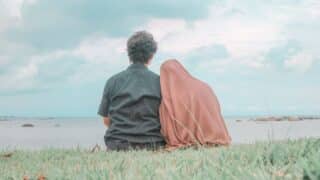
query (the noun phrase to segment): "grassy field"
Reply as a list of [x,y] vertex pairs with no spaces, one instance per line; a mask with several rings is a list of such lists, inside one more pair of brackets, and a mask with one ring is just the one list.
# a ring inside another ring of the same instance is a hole
[[48,149],[37,151],[24,151],[18,150],[14,151],[0,150],[0,179],[34,179],[40,178],[51,179],[246,179],[256,179],[260,180],[267,179],[320,179],[320,139],[303,139],[294,141],[258,143],[253,145],[235,145],[230,147],[212,148],[188,149],[171,152],[154,152],[142,151],[120,152],[106,152],[102,150],[97,152],[90,152],[90,150],[80,149],[67,150],[59,149]]

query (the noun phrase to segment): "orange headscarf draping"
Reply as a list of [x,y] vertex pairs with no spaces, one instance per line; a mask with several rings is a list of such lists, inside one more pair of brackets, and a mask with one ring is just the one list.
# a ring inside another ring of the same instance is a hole
[[231,140],[222,116],[218,99],[210,87],[205,83],[191,76],[177,60],[167,60],[161,67],[160,77],[162,100],[159,112],[160,112],[161,132],[167,143],[166,148],[176,148],[194,145],[226,145],[230,144]]

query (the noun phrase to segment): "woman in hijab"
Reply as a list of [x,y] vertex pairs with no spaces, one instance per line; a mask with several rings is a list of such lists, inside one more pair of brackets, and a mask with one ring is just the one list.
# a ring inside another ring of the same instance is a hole
[[166,149],[172,149],[196,145],[226,145],[230,144],[231,140],[222,116],[218,100],[211,88],[205,83],[191,76],[181,64],[176,60],[169,60],[161,65],[160,77],[162,100],[159,112],[160,112],[161,132],[166,141]]

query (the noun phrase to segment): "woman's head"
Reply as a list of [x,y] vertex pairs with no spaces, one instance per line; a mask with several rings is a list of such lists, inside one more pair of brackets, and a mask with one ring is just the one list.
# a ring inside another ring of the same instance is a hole
[[140,63],[147,64],[152,58],[155,53],[156,53],[157,49],[157,44],[152,35],[152,34],[149,33],[145,31],[139,31],[135,33],[128,39],[127,44],[127,51],[129,58],[132,63]]
[[166,61],[161,65],[161,70],[162,74],[164,72],[168,73],[172,75],[174,74],[182,76],[185,75],[190,76],[190,75],[180,62],[175,59],[170,59]]

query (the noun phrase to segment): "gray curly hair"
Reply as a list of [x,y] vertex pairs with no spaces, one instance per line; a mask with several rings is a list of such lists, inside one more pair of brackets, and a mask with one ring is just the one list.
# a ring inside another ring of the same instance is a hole
[[130,61],[134,63],[144,63],[144,64],[148,62],[156,52],[157,50],[157,42],[156,42],[151,34],[145,31],[139,31],[135,33],[128,39],[127,44],[127,51]]

